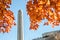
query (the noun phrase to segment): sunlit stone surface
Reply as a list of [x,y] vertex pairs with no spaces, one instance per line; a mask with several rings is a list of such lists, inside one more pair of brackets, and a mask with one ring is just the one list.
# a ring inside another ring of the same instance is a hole
[[49,32],[42,34],[42,37],[34,39],[32,40],[60,40],[60,31],[51,31],[53,32]]

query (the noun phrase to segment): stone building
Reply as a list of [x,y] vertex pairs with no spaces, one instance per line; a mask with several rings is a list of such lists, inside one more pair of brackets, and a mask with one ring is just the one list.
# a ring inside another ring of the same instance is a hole
[[49,32],[42,34],[42,37],[34,39],[32,40],[60,40],[60,31],[51,31],[53,32]]

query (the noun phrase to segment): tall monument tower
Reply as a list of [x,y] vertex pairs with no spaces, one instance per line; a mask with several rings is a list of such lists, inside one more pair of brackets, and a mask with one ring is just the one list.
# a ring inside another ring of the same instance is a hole
[[17,28],[18,32],[17,30],[18,36],[18,38],[16,39],[20,40],[24,40],[23,33],[24,32],[23,29],[23,14],[21,10],[19,10],[18,13],[18,30]]

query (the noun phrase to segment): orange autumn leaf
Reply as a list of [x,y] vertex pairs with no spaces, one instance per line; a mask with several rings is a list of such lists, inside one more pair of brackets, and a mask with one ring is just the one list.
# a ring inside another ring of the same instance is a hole
[[0,32],[4,32],[3,33],[5,32],[9,32],[13,24],[14,26],[15,24],[14,20],[14,16],[13,12],[6,8],[10,8],[9,4],[10,5],[11,4],[11,0],[3,0],[5,1],[1,0],[0,1]]
[[[47,19],[49,21],[43,24],[46,25],[51,24],[53,29],[55,26],[59,26],[60,22],[60,0],[54,0],[56,1],[52,0],[29,0],[26,5],[27,13],[29,15],[30,21],[30,29],[34,29],[35,30],[39,27],[34,24],[40,25],[38,24],[41,23],[43,19]],[[32,21],[32,22],[31,23],[31,21]],[[36,23],[33,23],[34,22]]]

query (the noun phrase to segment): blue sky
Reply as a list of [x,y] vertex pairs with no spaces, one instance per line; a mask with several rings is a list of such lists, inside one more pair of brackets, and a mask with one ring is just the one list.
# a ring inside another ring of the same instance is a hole
[[[41,37],[42,33],[53,31],[58,30],[60,30],[60,27],[59,26],[54,28],[51,27],[51,25],[47,26],[45,26],[44,27],[43,22],[47,20],[44,20],[41,22],[39,27],[38,30],[34,31],[33,30],[29,30],[29,24],[30,26],[29,22],[30,24],[29,18],[26,12],[26,4],[27,0],[12,0],[12,4],[10,8],[10,11],[11,9],[14,13],[16,25],[17,23],[18,18],[17,20],[18,15],[16,14],[18,14],[18,10],[20,10],[20,8],[23,12],[23,14],[24,18],[23,16],[24,22],[24,30],[23,28],[24,32],[24,40],[31,40],[38,37]],[[11,31],[8,33],[0,33],[0,40],[17,40],[17,25],[13,27],[12,27]]]

